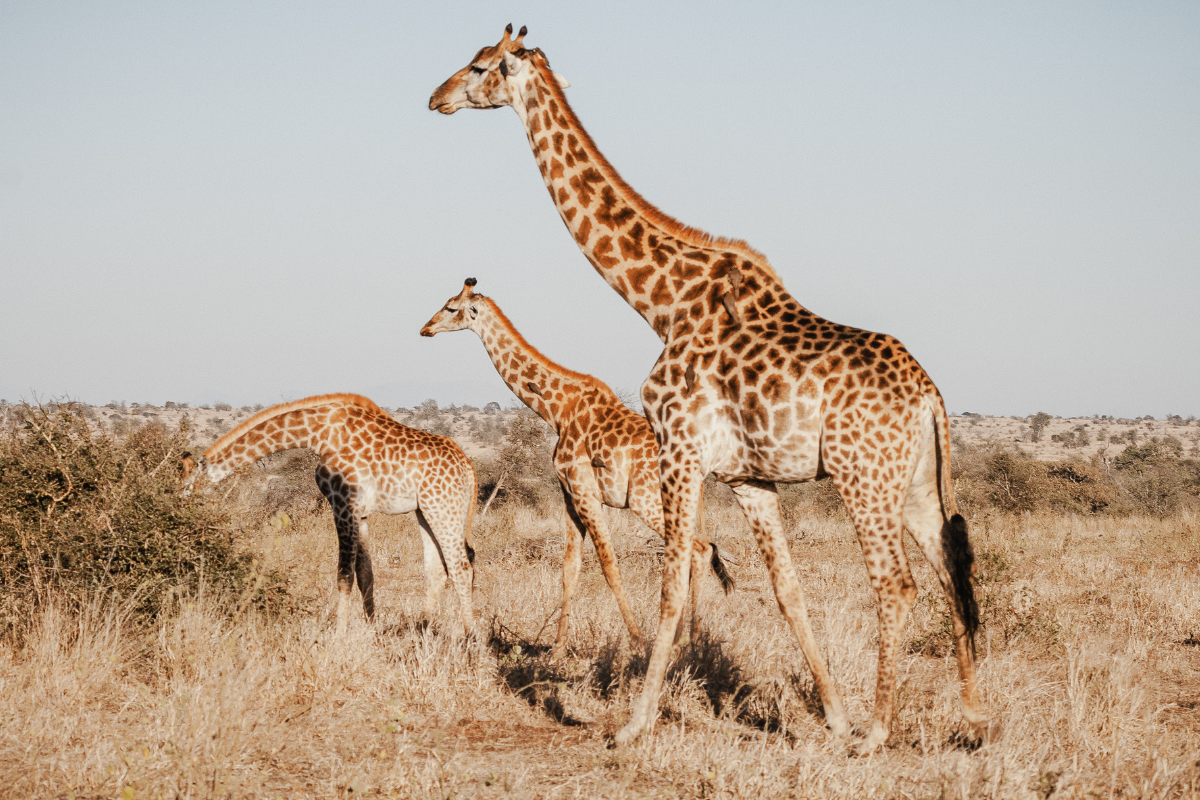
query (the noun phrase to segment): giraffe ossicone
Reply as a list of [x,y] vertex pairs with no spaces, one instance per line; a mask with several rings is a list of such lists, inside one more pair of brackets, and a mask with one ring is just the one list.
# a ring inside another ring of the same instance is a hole
[[372,513],[400,514],[415,511],[422,534],[426,591],[424,611],[432,616],[448,577],[457,595],[463,629],[473,628],[472,586],[474,554],[470,539],[477,494],[475,473],[468,458],[451,439],[404,426],[368,399],[351,393],[315,396],[262,410],[220,438],[198,458],[184,453],[181,488],[189,492],[202,477],[213,484],[269,455],[286,449],[305,448],[320,456],[316,484],[332,507],[339,545],[337,626],[340,634],[347,629],[349,597],[357,584],[367,618],[374,617],[374,576],[367,544],[367,517]]
[[690,551],[704,477],[710,473],[731,486],[750,524],[769,571],[779,605],[797,637],[823,703],[827,724],[838,735],[850,731],[841,700],[813,635],[784,535],[775,483],[832,478],[854,522],[879,610],[880,648],[873,723],[858,752],[871,752],[887,740],[893,713],[899,642],[916,593],[901,534],[907,527],[937,573],[952,613],[964,716],[977,731],[986,728],[986,716],[978,695],[974,643],[978,614],[971,581],[973,559],[964,518],[958,514],[949,473],[949,428],[943,399],[923,369],[896,338],[829,322],[800,305],[788,292],[767,259],[744,242],[711,236],[663,213],[635,192],[606,160],[578,120],[543,52],[517,45],[507,37],[483,50],[433,92],[428,107],[449,115],[460,109],[512,107],[521,119],[536,162],[564,224],[593,268],[651,327],[664,343],[664,351],[642,388],[643,405],[658,440],[667,543],[660,622],[642,693],[618,741],[630,741],[652,724],[687,584]]
[[[568,532],[563,568],[563,597],[553,655],[556,659],[564,654],[568,643],[570,612],[581,566],[583,537],[591,535],[603,573],[633,640],[641,642],[641,634],[628,601],[602,506],[631,509],[662,538],[664,534],[661,494],[659,488],[657,443],[646,419],[629,409],[606,384],[591,376],[571,371],[549,359],[528,343],[491,298],[474,292],[477,281],[468,277],[461,291],[449,299],[421,330],[421,335],[431,337],[443,332],[467,330],[477,333],[498,373],[516,396],[551,426],[558,436],[552,459],[573,531]],[[692,545],[693,580],[692,605],[695,612],[703,564],[710,564],[728,595],[734,585],[714,545],[697,536]]]

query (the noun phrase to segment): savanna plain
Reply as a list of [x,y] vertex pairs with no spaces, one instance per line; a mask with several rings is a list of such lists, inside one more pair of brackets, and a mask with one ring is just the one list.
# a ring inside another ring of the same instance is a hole
[[[447,591],[438,614],[424,619],[419,531],[412,515],[369,519],[378,615],[370,624],[357,612],[346,636],[334,632],[336,543],[332,515],[312,483],[315,458],[301,450],[278,454],[202,495],[176,492],[182,451],[202,448],[254,410],[112,403],[107,408],[63,403],[0,406],[0,796],[54,798],[542,797],[1103,798],[1200,796],[1200,422],[1182,419],[952,417],[955,489],[970,526],[982,623],[978,644],[982,694],[995,723],[985,741],[973,737],[960,715],[946,602],[918,547],[907,548],[920,593],[906,630],[893,731],[885,749],[863,758],[827,730],[797,643],[782,620],[754,541],[726,486],[709,484],[702,519],[737,583],[730,595],[704,575],[698,612],[679,640],[653,732],[626,748],[612,743],[640,688],[647,653],[632,645],[588,544],[566,659],[551,661],[568,522],[550,464],[553,435],[534,417],[516,409],[448,407],[429,402],[393,412],[400,422],[455,437],[474,462],[481,488],[474,532],[476,625],[467,637],[456,635],[456,603]],[[877,614],[853,528],[827,483],[780,488],[787,536],[813,624],[851,717],[865,730],[874,702]],[[656,628],[662,545],[630,511],[608,510],[608,518],[627,590],[643,632]]]

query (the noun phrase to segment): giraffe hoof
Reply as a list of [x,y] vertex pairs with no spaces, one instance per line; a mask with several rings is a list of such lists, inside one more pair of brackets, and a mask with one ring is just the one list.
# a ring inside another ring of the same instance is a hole
[[617,745],[622,746],[631,744],[637,740],[642,733],[643,727],[636,720],[632,720],[618,732],[614,738]]
[[832,734],[839,739],[845,739],[851,735],[852,729],[848,721],[843,717],[831,717],[827,716],[826,721],[827,726]]
[[996,742],[1000,739],[1002,732],[1002,723],[998,720],[994,719],[980,718],[982,719],[969,720],[969,724],[971,732],[979,741],[982,744],[990,744]]
[[854,749],[854,755],[861,757],[868,756],[877,751],[883,748],[885,742],[888,736],[888,732],[877,727],[873,726],[871,730],[865,738]]

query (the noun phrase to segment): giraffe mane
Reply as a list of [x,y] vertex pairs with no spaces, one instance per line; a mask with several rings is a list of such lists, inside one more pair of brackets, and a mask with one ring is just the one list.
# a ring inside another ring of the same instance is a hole
[[566,97],[565,92],[556,80],[544,54],[539,49],[531,51],[535,56],[531,60],[549,91],[558,103],[564,115],[596,158],[598,167],[640,214],[675,238],[699,248],[726,249],[740,254],[754,261],[765,270],[782,286],[767,257],[743,240],[716,236],[705,231],[685,224],[662,211],[647,200],[627,183],[605,157],[577,116]]
[[508,333],[513,336],[522,350],[526,352],[536,361],[544,367],[567,378],[583,383],[591,387],[602,391],[616,399],[616,395],[607,385],[593,376],[571,370],[555,362],[543,354],[526,340],[495,302],[488,296],[475,293],[474,297],[483,300],[495,314],[498,320]]
[[368,398],[357,394],[337,393],[313,396],[299,400],[273,406],[257,413],[221,437],[205,450],[205,459],[211,459],[255,427],[268,420],[293,411],[325,405],[357,405],[382,414],[387,414]]

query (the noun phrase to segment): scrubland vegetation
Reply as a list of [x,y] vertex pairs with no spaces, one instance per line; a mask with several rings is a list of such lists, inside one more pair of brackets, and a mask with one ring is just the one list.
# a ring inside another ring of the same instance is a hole
[[[1008,430],[985,418],[956,417],[954,473],[959,500],[970,521],[983,623],[978,644],[983,695],[998,725],[990,742],[972,740],[959,712],[946,604],[917,547],[908,548],[921,592],[906,633],[894,729],[886,750],[863,759],[826,731],[798,646],[784,624],[745,522],[722,485],[706,491],[705,520],[739,586],[726,598],[708,576],[697,626],[678,648],[653,734],[624,749],[610,744],[638,692],[646,653],[631,650],[615,604],[593,560],[584,562],[568,659],[549,662],[567,522],[549,464],[551,441],[537,420],[519,412],[446,409],[427,403],[397,418],[458,437],[477,465],[481,505],[493,501],[475,528],[477,631],[465,639],[454,637],[455,602],[448,592],[438,617],[421,619],[421,552],[415,519],[377,516],[370,521],[378,616],[373,626],[358,618],[344,639],[333,635],[335,542],[332,519],[312,484],[313,458],[302,451],[280,454],[203,498],[174,493],[181,450],[206,443],[241,410],[213,409],[178,428],[180,409],[155,409],[156,418],[102,409],[7,407],[0,414],[0,796],[23,797],[833,797],[1193,797],[1200,793],[1200,475],[1188,421],[1114,442],[1120,423],[1109,422],[1104,453],[1049,440],[1067,421],[1042,420],[1039,436],[970,436],[972,429]],[[852,528],[828,483],[781,488],[788,537],[817,633],[852,718],[865,727],[874,702],[876,611]],[[662,543],[628,511],[609,511],[621,568],[642,629],[655,629]]]

